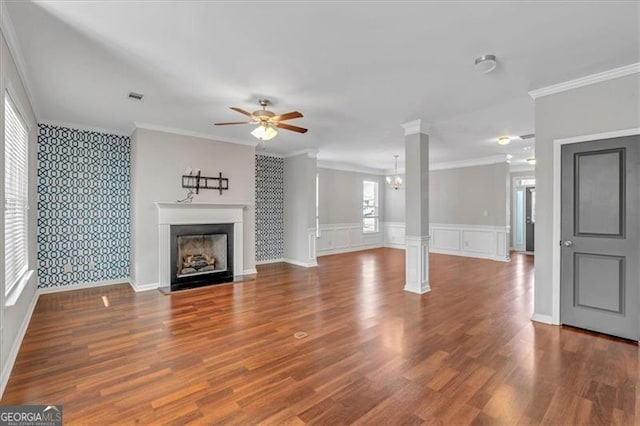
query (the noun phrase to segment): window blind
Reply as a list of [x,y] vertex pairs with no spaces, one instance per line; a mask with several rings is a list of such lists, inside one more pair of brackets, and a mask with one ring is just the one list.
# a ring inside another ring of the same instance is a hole
[[4,243],[5,247],[5,292],[9,293],[27,271],[28,266],[27,255],[27,221],[28,199],[28,133],[27,128],[18,111],[8,94],[5,92],[5,153],[4,219],[5,231]]

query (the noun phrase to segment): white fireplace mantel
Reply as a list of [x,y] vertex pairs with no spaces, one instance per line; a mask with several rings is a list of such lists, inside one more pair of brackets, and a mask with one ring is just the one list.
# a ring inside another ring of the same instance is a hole
[[211,224],[234,223],[234,254],[233,258],[234,270],[234,278],[240,278],[243,274],[243,211],[251,205],[247,204],[186,203],[169,202],[155,202],[158,212],[159,244],[159,287],[169,287],[171,279],[171,266],[170,262],[171,238],[170,226],[175,225],[198,224]]

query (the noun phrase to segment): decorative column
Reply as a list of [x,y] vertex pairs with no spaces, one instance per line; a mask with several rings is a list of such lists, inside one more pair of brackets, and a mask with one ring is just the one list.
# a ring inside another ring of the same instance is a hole
[[406,200],[406,251],[405,255],[406,269],[406,282],[404,290],[413,293],[422,294],[430,291],[429,280],[429,147],[428,128],[419,119],[401,125],[405,128]]

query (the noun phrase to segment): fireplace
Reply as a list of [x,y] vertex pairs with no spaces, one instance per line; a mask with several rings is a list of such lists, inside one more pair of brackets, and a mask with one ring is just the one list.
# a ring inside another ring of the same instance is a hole
[[170,285],[171,291],[233,281],[234,277],[233,267],[234,263],[234,223],[226,224],[204,224],[170,225],[170,260],[171,280]]

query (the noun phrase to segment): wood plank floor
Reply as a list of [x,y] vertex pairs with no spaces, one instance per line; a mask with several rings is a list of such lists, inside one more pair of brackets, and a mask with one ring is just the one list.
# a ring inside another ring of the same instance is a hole
[[[155,291],[136,294],[124,285],[45,295],[40,298],[4,396],[2,404],[63,404],[65,424],[304,424],[556,424],[639,424],[638,345],[569,328],[531,323],[533,258],[515,254],[511,263],[438,255],[431,256],[431,293],[421,296],[404,292],[404,251],[387,248],[319,258],[319,268],[308,269],[282,264],[260,266],[257,280],[165,296]],[[299,341],[292,336],[298,330],[309,334]]]

